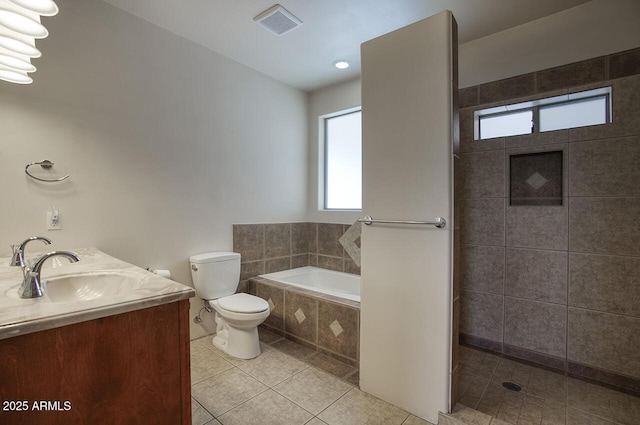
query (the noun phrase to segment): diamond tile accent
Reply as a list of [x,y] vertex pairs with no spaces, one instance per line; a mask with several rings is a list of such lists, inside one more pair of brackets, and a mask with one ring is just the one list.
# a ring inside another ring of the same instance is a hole
[[273,299],[269,298],[268,301],[269,306],[271,311],[273,311],[275,308],[275,303],[271,300]]
[[540,189],[543,186],[548,182],[548,179],[547,179],[539,173],[537,172],[536,172],[530,176],[526,181],[527,184],[536,190]]
[[344,332],[344,330],[338,321],[339,320],[334,320],[329,326],[334,335],[337,337],[342,333]]
[[295,317],[299,324],[301,324],[306,318],[306,317],[303,311],[299,308],[294,314]]
[[339,241],[347,253],[358,267],[361,265],[361,249],[356,242],[360,238],[361,234],[361,223],[357,221],[340,237]]

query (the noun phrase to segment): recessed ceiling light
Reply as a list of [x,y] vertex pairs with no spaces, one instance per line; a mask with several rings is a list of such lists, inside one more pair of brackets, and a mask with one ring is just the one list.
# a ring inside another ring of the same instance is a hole
[[349,67],[350,66],[350,62],[346,60],[342,59],[341,60],[337,60],[333,62],[333,64],[336,68],[341,69],[345,69]]

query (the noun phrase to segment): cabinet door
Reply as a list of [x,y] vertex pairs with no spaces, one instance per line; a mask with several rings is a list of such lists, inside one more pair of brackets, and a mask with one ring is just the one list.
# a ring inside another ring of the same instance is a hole
[[0,410],[0,424],[77,424],[163,424],[170,425],[191,424],[189,359],[188,300],[182,301],[6,339],[0,341],[0,400],[27,401],[27,410]]

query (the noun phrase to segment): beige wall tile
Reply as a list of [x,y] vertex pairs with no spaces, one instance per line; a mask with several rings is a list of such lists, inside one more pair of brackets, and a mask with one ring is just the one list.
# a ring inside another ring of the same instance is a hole
[[[640,134],[640,120],[637,119],[640,114],[640,102],[637,100],[640,96],[640,74],[610,81],[612,88],[612,123],[603,125],[591,126],[572,129],[569,130],[569,140],[574,141],[600,139]],[[610,82],[601,85],[606,86]]]
[[461,154],[459,164],[461,172],[460,181],[460,195],[462,198],[501,197],[505,197],[505,166],[504,151],[500,150],[495,151],[479,152]]
[[318,223],[318,253],[322,255],[326,255],[339,257],[343,257],[343,248],[339,241],[340,238],[344,233],[342,224],[338,224]]
[[462,245],[461,249],[460,262],[461,288],[466,289],[497,294],[504,294],[505,274],[505,247],[477,245]]
[[270,259],[268,258],[281,257],[291,255],[291,225],[288,223],[282,223],[278,224],[265,224],[265,258]]
[[461,306],[460,332],[485,339],[502,342],[503,338],[503,296],[472,291],[461,290]]
[[562,357],[566,356],[566,337],[567,307],[562,305],[505,297],[505,343],[510,345],[548,354],[553,356]]
[[571,253],[569,263],[570,276],[569,285],[569,305],[571,306],[631,316],[640,318],[640,258],[607,256],[575,253]]
[[293,291],[285,291],[285,332],[286,332],[315,344],[317,340],[318,308],[318,302],[317,298],[310,297]]
[[568,142],[568,130],[556,130],[558,131],[553,131],[538,133],[528,134],[506,137],[505,140],[505,147],[508,149],[543,145],[564,143]]
[[479,85],[479,104],[501,101],[531,95],[536,92],[536,83],[534,73],[524,75],[489,83]]
[[626,198],[577,198],[571,197],[570,202],[569,224],[570,228],[570,251],[640,256],[640,227],[638,223],[640,219],[640,197]]
[[252,262],[245,263],[245,262],[241,263],[241,271],[240,280],[245,280],[265,273],[265,261],[256,261]]
[[568,245],[568,214],[567,201],[565,197],[563,206],[507,206],[506,217],[506,245],[510,247],[521,247],[560,250],[566,250]]
[[505,242],[505,200],[501,198],[493,199],[471,199],[463,200],[460,204],[460,216],[462,236],[462,244],[476,244],[500,246],[504,246]]
[[241,254],[241,261],[246,262],[262,260],[265,258],[265,232],[264,224],[233,224],[233,251]]
[[292,255],[301,254],[305,254],[311,252],[310,245],[311,227],[311,223],[291,223],[291,251]]
[[640,173],[637,166],[640,162],[640,135],[634,137],[572,143],[569,149],[569,166],[570,172],[569,192],[571,196],[619,196],[640,195]]
[[633,75],[640,74],[640,48],[624,51],[615,55],[611,55],[609,59],[609,72],[610,78],[614,79]]
[[640,345],[640,319],[618,315],[569,307],[568,326],[568,360],[627,375],[636,378],[640,378],[640,357],[637,352]]
[[591,83],[603,81],[606,75],[605,68],[606,63],[604,57],[599,57],[541,71],[537,72],[537,91],[542,92],[554,90]]
[[291,269],[291,257],[287,256],[287,257],[267,259],[265,262],[266,273],[272,273],[285,270]]
[[354,308],[325,301],[319,301],[318,326],[318,345],[323,348],[342,355],[352,359],[358,359],[359,325],[359,309]]
[[563,304],[567,302],[567,270],[568,256],[567,252],[508,248],[506,252],[506,295],[519,298]]

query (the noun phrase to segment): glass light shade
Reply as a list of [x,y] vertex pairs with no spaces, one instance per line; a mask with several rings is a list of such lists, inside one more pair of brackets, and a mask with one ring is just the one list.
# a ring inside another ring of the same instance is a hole
[[42,56],[41,52],[35,47],[35,40],[31,37],[32,44],[18,39],[17,37],[12,37],[4,35],[0,35],[0,47],[18,54],[33,58],[38,58]]
[[24,59],[13,56],[6,55],[4,54],[0,54],[0,65],[20,71],[25,72],[36,72],[36,67],[30,63],[28,58]]
[[30,84],[34,81],[25,73],[20,72],[2,68],[0,68],[0,79],[9,82],[19,84]]
[[27,11],[22,12],[19,8],[10,9],[3,4],[0,8],[0,25],[5,27],[20,34],[32,37],[37,39],[46,38],[49,34],[48,30],[39,22],[39,16],[37,20],[31,17]]
[[56,15],[59,11],[59,9],[55,2],[51,0],[7,0],[16,5],[25,9],[43,16],[52,16]]

